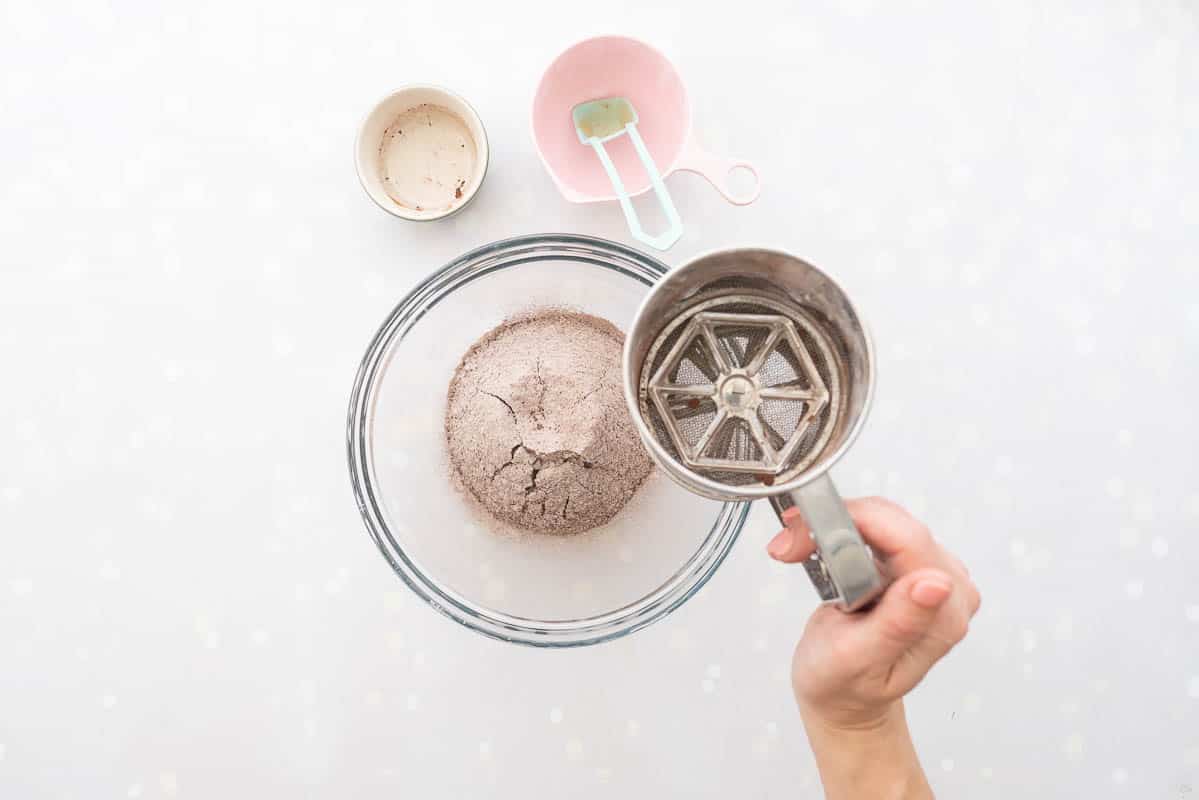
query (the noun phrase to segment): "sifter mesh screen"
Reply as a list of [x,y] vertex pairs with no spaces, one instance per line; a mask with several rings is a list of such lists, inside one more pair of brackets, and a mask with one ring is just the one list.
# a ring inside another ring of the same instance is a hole
[[642,370],[639,387],[641,412],[658,440],[676,461],[705,477],[732,486],[789,481],[816,460],[828,442],[841,410],[841,374],[826,335],[814,320],[801,309],[768,296],[743,292],[701,297],[664,326],[648,352]]

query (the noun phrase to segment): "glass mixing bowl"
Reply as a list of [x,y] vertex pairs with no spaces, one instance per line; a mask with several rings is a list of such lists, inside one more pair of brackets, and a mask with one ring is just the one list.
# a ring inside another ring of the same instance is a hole
[[426,278],[399,303],[372,340],[356,377],[348,417],[348,456],[353,487],[366,527],[387,560],[409,587],[434,608],[467,627],[491,637],[534,646],[559,647],[593,644],[625,635],[669,614],[698,590],[719,566],[744,525],[749,504],[717,502],[686,492],[656,469],[630,502],[608,524],[574,535],[514,534],[488,518],[454,488],[446,452],[443,423],[447,386],[461,357],[475,340],[510,316],[538,307],[566,307],[599,316],[623,328],[632,318],[645,292],[668,268],[651,257],[607,240],[571,235],[531,235],[498,242],[471,251]]

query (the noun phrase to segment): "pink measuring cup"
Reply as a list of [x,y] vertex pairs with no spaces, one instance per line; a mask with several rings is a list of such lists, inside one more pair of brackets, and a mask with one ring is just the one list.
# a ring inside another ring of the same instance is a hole
[[[742,206],[753,202],[761,191],[757,170],[749,162],[712,155],[700,148],[692,136],[691,110],[683,82],[671,62],[651,45],[629,37],[605,36],[580,41],[558,56],[542,76],[533,102],[532,129],[536,150],[565,199],[577,203],[617,200],[610,180],[591,148],[581,145],[572,118],[572,108],[582,102],[616,96],[629,99],[639,115],[638,130],[663,178],[681,169],[702,175],[731,203]],[[630,196],[647,192],[652,185],[632,147],[615,149],[610,154]],[[730,173],[736,169],[747,169],[753,176],[753,188],[738,195],[730,185]]]

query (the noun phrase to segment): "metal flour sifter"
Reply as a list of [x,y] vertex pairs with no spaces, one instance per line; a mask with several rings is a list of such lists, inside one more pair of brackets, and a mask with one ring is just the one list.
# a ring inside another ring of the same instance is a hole
[[861,320],[843,290],[823,272],[792,255],[765,249],[734,249],[707,254],[669,272],[645,297],[626,336],[623,364],[624,393],[636,427],[653,458],[675,482],[698,494],[723,501],[768,498],[779,516],[796,505],[811,528],[818,552],[804,564],[822,599],[850,612],[869,604],[886,586],[880,569],[856,529],[828,473],[858,435],[871,399],[874,377],[872,346]]

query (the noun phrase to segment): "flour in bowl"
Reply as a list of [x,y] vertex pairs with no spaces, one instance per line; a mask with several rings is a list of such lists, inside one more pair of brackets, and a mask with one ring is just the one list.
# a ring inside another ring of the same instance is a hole
[[466,353],[455,372],[448,391],[445,428],[451,467],[461,487],[493,517],[525,530],[561,534],[582,532],[607,522],[623,508],[653,468],[628,414],[623,395],[620,369],[623,334],[609,322],[591,315],[551,308],[509,320],[484,335]]

